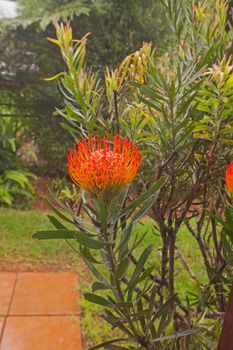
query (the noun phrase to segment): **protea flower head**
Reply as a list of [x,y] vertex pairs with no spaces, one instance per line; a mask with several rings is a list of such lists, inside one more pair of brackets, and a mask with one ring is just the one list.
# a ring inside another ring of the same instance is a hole
[[114,137],[113,143],[106,137],[102,138],[98,136],[88,136],[88,140],[84,138],[71,149],[67,157],[68,159],[68,170],[71,177],[75,184],[97,196],[101,195],[105,195],[106,198],[110,198],[123,190],[134,178],[140,165],[142,156],[137,147],[130,141],[126,138],[121,139],[119,134]]
[[226,170],[225,178],[226,186],[228,190],[232,195],[233,193],[233,161],[231,162],[227,165]]

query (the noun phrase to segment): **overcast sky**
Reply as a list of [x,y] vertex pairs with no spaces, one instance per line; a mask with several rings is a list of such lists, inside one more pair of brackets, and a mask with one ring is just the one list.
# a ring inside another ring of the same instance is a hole
[[4,0],[0,0],[0,18],[12,18],[16,17],[16,3],[12,1]]

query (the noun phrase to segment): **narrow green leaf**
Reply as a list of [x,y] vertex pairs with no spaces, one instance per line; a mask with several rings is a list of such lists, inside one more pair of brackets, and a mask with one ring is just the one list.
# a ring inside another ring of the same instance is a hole
[[97,201],[98,201],[99,217],[99,219],[101,223],[102,228],[105,230],[107,229],[107,216],[105,204],[104,200],[102,196],[100,196]]
[[51,77],[45,78],[43,79],[46,81],[52,81],[58,79],[59,77],[64,75],[66,73],[62,72],[60,73],[59,73]]
[[97,258],[96,260],[93,256],[90,251],[87,247],[83,247],[83,249],[81,249],[81,255],[86,258],[86,259],[92,263],[96,264],[100,264],[102,263],[97,260]]
[[107,345],[106,344],[105,349],[110,350],[129,350],[128,346],[127,348],[122,346],[116,345]]
[[123,252],[126,252],[127,250],[128,245],[130,238],[130,234],[132,230],[132,225],[130,222],[130,224],[126,226],[127,227],[123,229],[121,233],[120,242],[116,250],[116,254],[119,250],[119,260],[120,260],[124,259],[122,257]]
[[226,208],[225,211],[225,216],[227,225],[232,232],[233,234],[233,212],[231,208]]
[[94,293],[99,290],[104,290],[113,289],[109,286],[104,284],[105,283],[98,282],[94,282],[92,286],[92,292]]
[[89,301],[90,302],[95,303],[95,304],[103,306],[107,308],[115,308],[116,305],[112,303],[106,299],[102,297],[92,293],[85,293],[84,295],[85,299]]
[[116,306],[119,308],[126,308],[127,309],[132,308],[133,305],[132,304],[130,301],[126,301],[124,302],[120,302],[116,303]]
[[[144,234],[138,235],[136,237],[134,241],[132,246],[131,246],[129,250],[127,247],[123,250],[120,252],[119,250],[119,259],[123,259],[127,256],[128,256],[133,253],[134,250],[139,246],[140,246],[141,242],[143,242],[146,235],[147,235],[147,230]],[[138,237],[138,236],[140,236],[139,240]]]
[[80,233],[76,236],[76,240],[81,244],[89,248],[96,249],[102,249],[105,245],[106,244],[102,241],[95,239],[91,238],[84,233]]
[[89,350],[94,350],[106,347],[106,345],[107,345],[119,342],[135,342],[135,339],[127,338],[115,338],[117,339],[113,339],[108,341],[102,342],[102,343],[90,348]]
[[98,280],[106,285],[108,285],[107,281],[106,280],[103,275],[99,272],[95,266],[83,256],[83,258],[85,262],[89,269],[92,273]]
[[174,295],[169,298],[156,312],[153,317],[153,322],[158,318],[164,313],[167,312],[170,306],[175,300],[177,296],[175,293]]
[[180,332],[176,332],[178,333],[171,334],[167,336],[163,336],[152,340],[152,343],[154,343],[166,340],[175,339],[182,337],[184,337],[192,335],[197,333],[201,331],[203,329],[199,328],[193,328]]
[[111,325],[115,327],[117,326],[122,332],[126,334],[131,338],[133,338],[133,334],[131,332],[128,328],[127,326],[127,322],[125,318],[126,317],[118,317],[113,314],[109,309],[106,309],[105,312],[107,316],[106,319],[107,322],[111,324]]
[[76,239],[78,235],[78,233],[74,231],[70,230],[59,229],[57,230],[38,231],[36,232],[32,235],[33,238],[37,238],[38,240],[49,239]]
[[144,250],[139,259],[132,276],[128,284],[127,290],[128,288],[129,290],[134,287],[135,283],[135,282],[141,273],[143,269],[146,262],[154,248],[154,245],[151,244]]
[[145,215],[149,210],[153,204],[154,202],[154,198],[150,199],[149,201],[145,201],[145,203],[143,203],[141,208],[133,215],[131,221],[132,219],[132,225],[135,225],[141,218],[145,216]]
[[124,275],[126,272],[129,265],[129,259],[127,256],[125,259],[121,261],[117,268],[117,269],[116,273],[118,278],[121,279]]
[[44,198],[44,199],[49,206],[55,213],[58,216],[63,220],[68,222],[72,224],[74,224],[72,220],[68,218],[55,207],[48,198]]
[[152,272],[154,268],[154,266],[151,266],[145,269],[145,270],[141,275],[141,276],[136,279],[135,283],[137,284],[141,282],[147,278]]
[[157,181],[146,191],[138,198],[131,203],[131,204],[121,211],[120,215],[119,215],[118,219],[122,216],[126,214],[130,211],[135,209],[142,203],[150,198],[150,197],[155,195],[165,183],[166,179],[163,177],[162,177]]
[[[143,307],[142,299],[140,297],[137,304],[137,308],[139,312],[140,313],[141,313],[139,317],[138,315],[140,323],[143,330],[145,333],[146,327],[145,316],[143,312],[144,312]],[[148,310],[147,311],[148,313]]]
[[49,220],[53,225],[55,228],[59,229],[63,229],[67,230],[67,228],[57,220],[54,216],[48,215],[47,216]]

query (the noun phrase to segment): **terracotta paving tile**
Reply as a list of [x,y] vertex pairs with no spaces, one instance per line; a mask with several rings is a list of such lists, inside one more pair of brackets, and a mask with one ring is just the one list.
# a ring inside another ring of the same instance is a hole
[[17,316],[13,317],[8,317],[1,345],[1,350],[81,350],[81,341],[80,330],[77,318],[70,316],[30,316],[20,317]]
[[77,275],[73,273],[35,273],[23,273],[19,274],[15,292],[12,304],[10,311],[10,315],[46,315],[51,314],[55,315],[72,314],[77,314],[78,310],[77,303]]
[[12,295],[15,282],[17,275],[14,273],[0,273],[0,315],[6,315],[8,311],[8,310]]
[[1,339],[2,331],[4,323],[4,317],[0,317],[0,345],[1,343]]

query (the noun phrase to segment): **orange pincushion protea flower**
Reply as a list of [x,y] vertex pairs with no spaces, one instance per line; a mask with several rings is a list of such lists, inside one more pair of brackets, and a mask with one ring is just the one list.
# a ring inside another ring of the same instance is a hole
[[130,183],[134,179],[141,161],[142,156],[135,145],[126,138],[121,139],[120,135],[116,135],[112,143],[107,137],[101,138],[98,136],[89,136],[87,141],[84,137],[81,141],[75,144],[73,149],[71,149],[68,155],[68,167],[69,173],[73,181],[80,187],[96,195],[103,195],[112,196],[118,193]]
[[231,162],[227,165],[226,169],[226,173],[225,176],[226,186],[230,193],[233,194],[233,162]]

